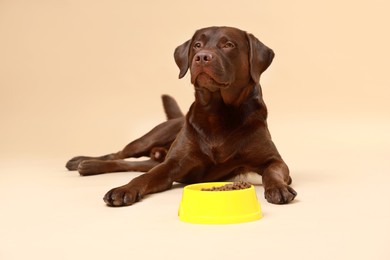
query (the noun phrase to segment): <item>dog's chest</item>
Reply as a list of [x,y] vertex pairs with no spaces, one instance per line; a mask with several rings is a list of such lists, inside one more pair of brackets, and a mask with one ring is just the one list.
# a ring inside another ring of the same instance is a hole
[[239,144],[235,144],[235,142],[229,138],[214,137],[210,136],[209,137],[204,139],[203,142],[204,142],[201,146],[202,152],[215,164],[220,164],[225,163],[233,158],[238,154],[239,150],[238,145],[239,147]]
[[252,132],[253,120],[251,116],[254,109],[240,109],[232,107],[228,107],[220,104],[215,106],[214,109],[208,110],[196,108],[194,110],[190,117],[190,122],[196,134],[194,135],[203,154],[207,156],[212,163],[217,164],[222,164],[239,157],[245,144],[252,138]]

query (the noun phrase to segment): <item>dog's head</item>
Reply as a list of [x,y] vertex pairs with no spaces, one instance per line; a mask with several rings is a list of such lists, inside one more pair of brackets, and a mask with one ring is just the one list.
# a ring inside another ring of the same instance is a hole
[[194,86],[206,88],[211,91],[215,91],[219,89],[240,88],[254,83],[258,84],[261,74],[266,70],[273,60],[274,52],[262,43],[254,36],[236,28],[226,27],[211,27],[198,30],[191,39],[176,48],[174,55],[175,60],[180,70],[179,78],[184,77],[189,68],[191,72],[191,81]]

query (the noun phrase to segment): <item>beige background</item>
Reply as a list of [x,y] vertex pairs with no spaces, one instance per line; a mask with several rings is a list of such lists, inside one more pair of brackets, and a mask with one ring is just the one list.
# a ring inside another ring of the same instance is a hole
[[[359,1],[252,1],[248,0],[236,1],[42,1],[0,0],[0,203],[0,259],[80,259],[127,258],[146,259],[153,257],[178,259],[222,256],[227,259],[232,257],[308,259],[390,259],[388,234],[390,230],[389,183],[390,84],[389,73],[390,62],[389,3],[381,0]],[[277,57],[261,79],[266,103],[270,111],[269,120],[270,130],[279,149],[291,168],[295,188],[299,193],[296,203],[281,207],[265,203],[262,186],[257,188],[265,216],[261,221],[240,225],[218,226],[196,226],[180,223],[176,215],[181,189],[151,196],[135,206],[119,209],[105,208],[101,198],[109,188],[126,183],[133,175],[125,173],[82,178],[65,170],[64,164],[72,155],[97,155],[116,151],[164,119],[160,99],[162,93],[174,95],[185,112],[194,98],[188,77],[178,81],[178,70],[173,59],[173,49],[191,37],[196,29],[212,25],[229,25],[249,31],[274,50]]]

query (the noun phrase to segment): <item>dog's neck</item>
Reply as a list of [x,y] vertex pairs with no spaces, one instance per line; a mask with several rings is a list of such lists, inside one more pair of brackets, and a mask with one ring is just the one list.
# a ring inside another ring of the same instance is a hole
[[187,121],[197,132],[201,133],[206,132],[216,136],[222,133],[226,134],[228,132],[235,131],[253,120],[257,121],[260,120],[266,125],[267,110],[263,101],[262,98],[260,86],[255,84],[249,88],[249,92],[246,88],[245,92],[239,94],[237,98],[241,102],[234,105],[230,104],[226,104],[221,91],[212,92],[204,88],[195,88],[196,91],[195,96],[195,102],[193,103],[187,116]]
[[237,92],[235,97],[232,90],[227,95],[227,91],[221,89],[213,92],[205,88],[199,88],[195,87],[195,101],[191,109],[194,114],[202,114],[206,113],[210,115],[216,115],[220,116],[224,115],[227,117],[237,117],[244,121],[246,117],[256,111],[261,114],[264,119],[266,119],[267,110],[263,101],[261,89],[260,85],[253,84],[253,85],[241,89],[241,92]]
[[243,88],[236,88],[220,89],[216,91],[210,91],[209,89],[195,86],[195,103],[205,108],[210,108],[218,105],[219,106],[223,103],[225,106],[238,108],[249,103],[255,103],[262,102],[262,95],[261,88],[259,84],[253,84]]
[[251,96],[251,93],[257,88],[252,85],[247,87],[241,88],[237,88],[231,87],[227,89],[220,89],[220,93],[224,103],[227,105],[235,107],[239,107],[241,104],[245,103],[247,99]]

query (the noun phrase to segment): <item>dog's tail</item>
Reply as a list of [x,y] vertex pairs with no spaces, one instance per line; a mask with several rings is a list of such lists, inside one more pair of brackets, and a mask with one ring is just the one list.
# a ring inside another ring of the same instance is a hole
[[168,95],[162,95],[162,99],[164,110],[166,114],[168,120],[171,119],[182,117],[184,116],[175,99]]

